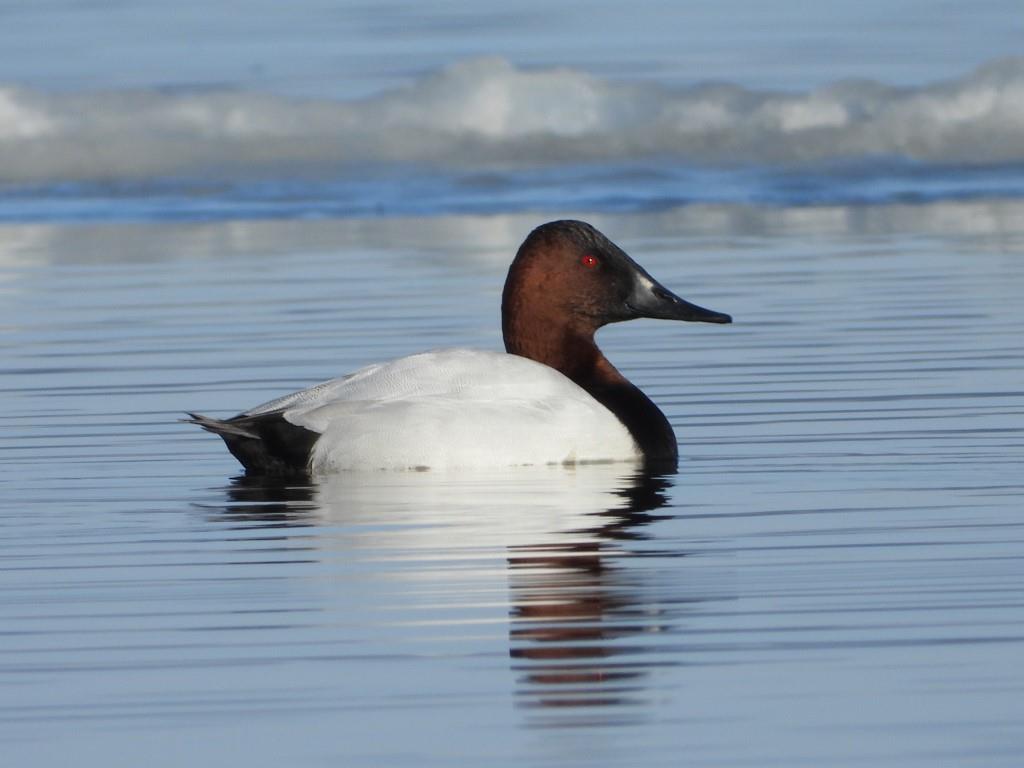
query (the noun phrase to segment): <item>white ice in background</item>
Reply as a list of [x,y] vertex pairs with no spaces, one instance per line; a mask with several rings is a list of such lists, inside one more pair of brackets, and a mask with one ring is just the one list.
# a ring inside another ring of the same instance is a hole
[[146,182],[164,178],[221,180],[358,177],[366,168],[521,169],[573,163],[621,163],[654,158],[703,167],[849,165],[888,157],[923,164],[1004,165],[1024,162],[1024,58],[998,60],[954,80],[904,88],[867,81],[848,81],[805,92],[758,91],[727,83],[676,87],[650,82],[620,82],[565,68],[523,70],[498,57],[462,61],[399,87],[359,101],[304,99],[233,89],[148,89],[88,92],[47,92],[11,86],[0,88],[0,184],[45,185],[66,182]]
[[34,105],[31,97],[13,88],[0,88],[0,142],[19,140],[32,140],[44,137],[53,132],[54,124],[44,111]]

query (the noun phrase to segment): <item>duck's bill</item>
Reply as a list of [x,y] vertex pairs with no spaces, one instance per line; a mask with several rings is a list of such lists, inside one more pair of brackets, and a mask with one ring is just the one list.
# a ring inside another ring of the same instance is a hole
[[635,317],[724,324],[733,322],[730,315],[718,312],[690,303],[671,292],[652,279],[646,277],[638,281],[626,305],[635,313]]

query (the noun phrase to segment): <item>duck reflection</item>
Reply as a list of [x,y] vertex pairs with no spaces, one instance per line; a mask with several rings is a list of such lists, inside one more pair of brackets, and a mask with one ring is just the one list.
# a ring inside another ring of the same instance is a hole
[[224,490],[228,502],[220,507],[216,517],[220,520],[248,527],[253,525],[262,529],[284,529],[307,528],[318,524],[317,487],[315,481],[306,476],[284,477],[239,475],[233,478]]
[[668,630],[663,600],[652,599],[650,575],[635,564],[645,553],[662,555],[644,547],[645,526],[661,518],[655,511],[666,505],[672,476],[643,473],[619,466],[597,465],[572,468],[557,467],[489,474],[382,473],[325,478],[318,480],[238,477],[227,490],[226,518],[241,523],[261,522],[271,527],[323,526],[319,547],[347,552],[350,557],[364,552],[439,553],[462,563],[467,556],[488,559],[504,551],[509,591],[509,648],[519,704],[528,707],[586,708],[630,705],[647,700],[645,680],[657,664],[653,655],[638,656],[647,645],[641,639]]
[[657,613],[645,609],[627,574],[616,562],[631,555],[622,543],[645,538],[640,528],[658,518],[650,512],[666,504],[665,490],[670,482],[666,476],[639,474],[625,479],[625,484],[615,492],[623,503],[594,515],[599,523],[588,529],[574,532],[574,542],[551,541],[537,544],[510,547],[509,559],[511,599],[510,653],[518,679],[519,701],[526,706],[563,707],[624,706],[643,693],[641,679],[649,673],[650,665],[618,660],[637,649],[628,647],[628,637],[662,630]]

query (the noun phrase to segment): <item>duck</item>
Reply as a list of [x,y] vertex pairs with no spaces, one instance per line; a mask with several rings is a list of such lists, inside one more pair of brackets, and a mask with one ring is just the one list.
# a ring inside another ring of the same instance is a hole
[[523,241],[508,270],[500,305],[505,352],[462,348],[434,350],[376,364],[259,405],[225,420],[189,412],[187,421],[221,437],[232,455],[253,475],[330,474],[354,470],[418,470],[631,461],[653,471],[674,470],[678,463],[678,443],[670,422],[654,402],[612,365],[594,341],[596,331],[607,324],[643,318],[722,324],[732,323],[731,316],[690,303],[664,287],[617,245],[589,223],[563,219],[538,226]]

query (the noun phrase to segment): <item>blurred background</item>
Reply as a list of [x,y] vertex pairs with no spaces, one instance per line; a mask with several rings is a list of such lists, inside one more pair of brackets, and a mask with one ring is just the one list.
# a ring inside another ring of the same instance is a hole
[[3,220],[196,219],[509,212],[579,208],[595,211],[641,211],[703,201],[795,205],[1018,196],[1024,191],[1021,101],[1024,78],[1019,7],[1009,0],[988,0],[966,6],[932,0],[864,3],[642,2],[631,8],[585,3],[440,3],[427,8],[399,4],[301,3],[5,3],[0,10],[0,43],[6,53],[0,80],[0,189]]

